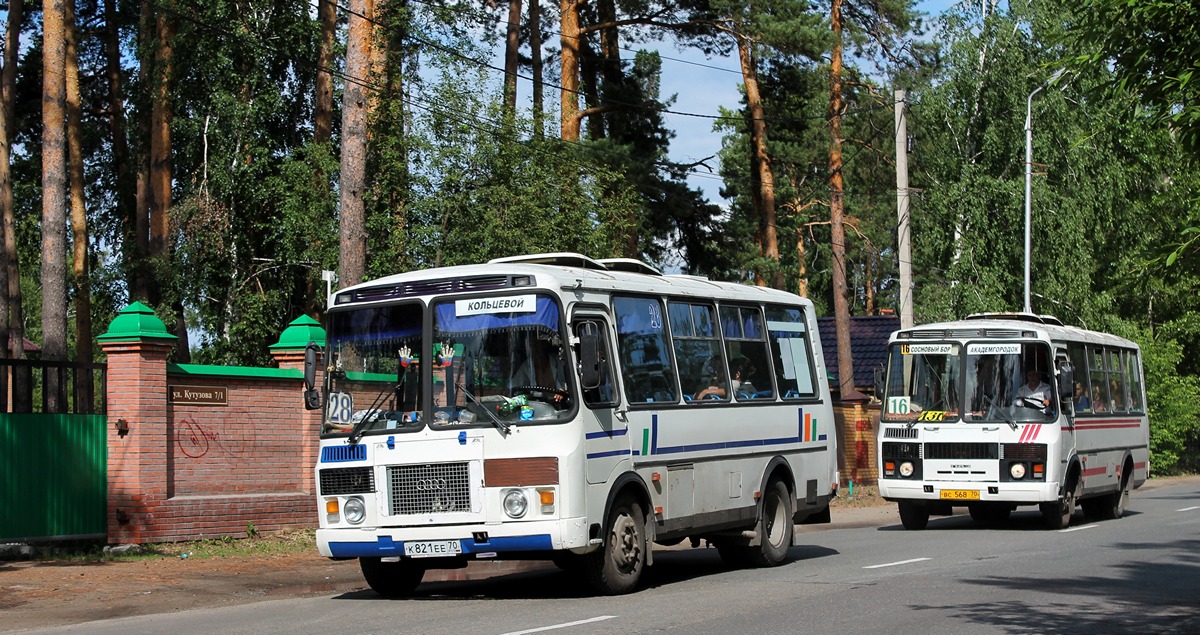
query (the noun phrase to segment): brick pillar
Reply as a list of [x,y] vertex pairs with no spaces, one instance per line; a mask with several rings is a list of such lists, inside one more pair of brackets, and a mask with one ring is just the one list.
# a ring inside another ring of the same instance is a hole
[[869,398],[855,391],[850,398],[834,403],[834,412],[838,436],[839,452],[838,463],[840,479],[844,485],[853,480],[857,485],[877,483],[878,473],[875,442],[878,425],[878,408],[869,404]]
[[[304,372],[305,352],[309,342],[314,342],[323,348],[326,343],[326,332],[315,319],[303,314],[291,322],[281,334],[279,341],[268,348],[279,369],[295,369]],[[304,403],[304,387],[301,383],[294,402],[297,414],[298,436],[302,458],[298,466],[304,471],[300,476],[300,482],[308,484],[305,493],[315,494],[314,479],[310,468],[316,464],[323,410],[306,410]],[[315,385],[319,390],[322,385],[324,373],[323,362],[323,353],[318,353],[316,366]]]
[[169,498],[168,465],[170,442],[167,421],[167,359],[175,344],[176,337],[167,332],[164,325],[148,306],[136,301],[120,313],[98,340],[107,357],[108,465],[108,539],[110,543],[141,543],[146,525],[153,520],[155,509]]

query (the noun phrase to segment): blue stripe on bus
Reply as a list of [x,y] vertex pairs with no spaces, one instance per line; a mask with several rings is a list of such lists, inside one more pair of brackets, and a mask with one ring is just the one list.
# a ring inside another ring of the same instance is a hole
[[611,437],[624,436],[628,433],[628,429],[626,427],[625,429],[587,433],[585,436],[586,439],[611,438]]
[[594,459],[615,456],[629,456],[632,452],[628,449],[621,449],[623,450],[618,450],[594,453],[590,453],[586,455],[586,459]]
[[[492,537],[489,541],[477,543],[473,538],[464,538],[460,540],[463,554],[551,550],[553,545],[549,534],[538,535],[506,537]],[[395,541],[389,536],[380,536],[376,542],[330,542],[329,546],[332,557],[383,557],[403,555],[403,542]]]
[[[754,439],[673,446],[659,447],[657,443],[658,431],[658,415],[652,415],[652,444],[649,454],[672,454],[686,452],[732,449],[750,447],[760,447],[803,443],[804,425],[804,413],[803,408],[798,408],[798,435],[794,437],[789,437],[762,439]],[[823,441],[827,440],[827,435],[819,435],[816,440]],[[639,451],[633,450],[633,456],[643,456]]]

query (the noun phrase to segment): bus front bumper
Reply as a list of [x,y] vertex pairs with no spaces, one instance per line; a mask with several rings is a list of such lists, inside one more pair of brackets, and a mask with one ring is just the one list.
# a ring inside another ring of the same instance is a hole
[[318,550],[322,556],[335,558],[412,556],[412,551],[419,549],[426,551],[431,547],[444,555],[471,557],[501,557],[507,555],[549,553],[555,550],[588,548],[589,543],[588,528],[585,517],[555,520],[493,524],[472,524],[414,527],[345,528],[321,528],[315,533]]
[[893,479],[878,479],[879,495],[890,502],[917,501],[961,506],[977,502],[998,502],[1019,505],[1030,505],[1059,500],[1059,485],[1053,482],[966,482],[916,481]]

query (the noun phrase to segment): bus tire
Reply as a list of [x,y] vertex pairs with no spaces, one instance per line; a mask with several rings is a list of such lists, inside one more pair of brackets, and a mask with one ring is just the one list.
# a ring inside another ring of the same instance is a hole
[[627,593],[635,589],[645,568],[647,543],[645,534],[644,515],[642,508],[632,497],[626,495],[617,499],[611,507],[606,525],[607,532],[601,548],[586,555],[584,570],[585,577],[594,590],[605,595],[615,595]]
[[1075,478],[1075,482],[1072,488],[1068,491],[1057,501],[1046,503],[1041,503],[1039,507],[1046,525],[1049,529],[1055,530],[1067,528],[1070,524],[1082,487],[1081,479]]
[[384,562],[378,557],[359,557],[361,571],[369,587],[383,597],[392,598],[405,597],[411,594],[420,583],[425,572],[424,566],[417,564],[410,559],[402,559],[397,562]]
[[[1131,469],[1123,469],[1120,488],[1118,491],[1104,496],[1097,501],[1098,507],[1098,517],[1102,520],[1112,520],[1120,518],[1124,515],[1128,503],[1130,492],[1129,486]],[[1128,461],[1125,468],[1129,468]]]
[[772,480],[763,497],[761,519],[759,524],[760,544],[754,547],[750,547],[747,556],[750,563],[759,567],[772,567],[780,565],[785,561],[793,539],[794,531],[792,498],[785,484],[779,480]]
[[930,514],[927,508],[917,503],[906,501],[902,501],[898,503],[899,513],[904,528],[908,530],[924,530],[927,526]]

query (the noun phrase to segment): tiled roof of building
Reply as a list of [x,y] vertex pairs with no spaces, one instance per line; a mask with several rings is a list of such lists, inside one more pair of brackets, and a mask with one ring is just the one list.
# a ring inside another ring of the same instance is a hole
[[[850,326],[851,353],[854,365],[854,385],[859,392],[874,394],[874,369],[882,366],[886,361],[888,339],[893,331],[900,329],[900,321],[898,316],[852,316]],[[831,389],[839,384],[839,369],[836,336],[835,318],[831,317],[818,318],[818,324],[825,363],[829,373]]]

